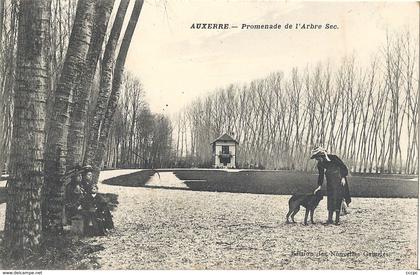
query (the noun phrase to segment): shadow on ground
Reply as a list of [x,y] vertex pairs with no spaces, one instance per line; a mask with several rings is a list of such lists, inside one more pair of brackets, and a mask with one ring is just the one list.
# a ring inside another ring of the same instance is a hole
[[175,190],[190,191],[195,191],[193,190],[192,190],[187,187],[181,187],[165,186],[143,186],[144,188],[155,189],[171,190]]
[[107,203],[110,210],[113,211],[117,207],[119,203],[118,199],[118,195],[117,194],[109,193],[99,193],[105,200]]
[[[5,251],[4,242],[4,233],[0,230],[0,269],[5,269],[14,270],[18,269],[43,270],[61,270],[65,269],[78,270],[84,270],[99,269],[100,265],[95,252],[104,250],[104,246],[93,242],[91,237],[87,237],[79,236],[67,231],[63,235],[57,236],[52,236],[44,235],[40,251],[32,256],[20,261],[12,260],[12,257]],[[115,209],[118,205],[118,195],[110,193],[98,193],[103,196],[111,211]],[[1,190],[0,195],[0,199],[2,197],[5,190]]]
[[5,203],[7,200],[7,191],[6,187],[0,187],[0,204]]
[[107,179],[102,182],[103,184],[114,185],[132,187],[140,187],[145,186],[145,185],[150,178],[154,175],[155,171],[151,170],[144,170],[136,172],[129,174],[123,175]]

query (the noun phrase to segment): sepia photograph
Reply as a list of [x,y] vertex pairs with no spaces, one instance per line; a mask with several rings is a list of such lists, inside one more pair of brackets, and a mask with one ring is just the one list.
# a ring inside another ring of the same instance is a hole
[[407,275],[417,275],[419,234],[419,3],[386,1],[366,2],[328,2],[235,0],[0,0],[0,269],[3,274],[39,274],[43,272],[109,270],[141,271],[148,270],[275,270],[279,271],[352,270],[401,270]]

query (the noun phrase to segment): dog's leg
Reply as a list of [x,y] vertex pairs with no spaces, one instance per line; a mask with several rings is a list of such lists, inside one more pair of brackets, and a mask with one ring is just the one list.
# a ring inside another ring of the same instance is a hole
[[293,209],[289,209],[289,211],[286,216],[286,223],[290,223],[289,218],[293,211]]
[[310,210],[307,208],[305,212],[304,225],[308,225],[307,221],[308,215]]
[[292,214],[291,217],[293,223],[296,223],[294,219],[294,216],[299,212],[300,208],[301,207],[297,207]]
[[311,209],[310,212],[310,219],[312,224],[315,224],[313,220],[314,210],[315,209]]
[[327,222],[332,223],[333,221],[333,215],[334,211],[330,210],[329,209],[328,218]]
[[341,210],[340,215],[346,215],[350,213],[347,211],[347,205],[345,201],[346,200],[343,200],[341,206]]

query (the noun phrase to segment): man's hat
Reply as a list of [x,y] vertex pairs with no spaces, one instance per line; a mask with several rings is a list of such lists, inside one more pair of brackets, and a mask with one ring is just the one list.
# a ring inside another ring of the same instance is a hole
[[72,177],[76,177],[82,173],[83,171],[81,166],[77,164],[71,169],[68,169],[66,172],[67,175],[71,175]]
[[90,165],[86,165],[81,168],[85,171],[83,172],[92,172],[93,170],[92,166]]

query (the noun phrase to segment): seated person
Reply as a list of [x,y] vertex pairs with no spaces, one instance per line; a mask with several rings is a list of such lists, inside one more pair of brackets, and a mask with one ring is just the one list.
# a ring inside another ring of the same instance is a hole
[[66,222],[67,224],[71,223],[71,218],[78,214],[78,209],[80,205],[81,199],[83,198],[84,194],[84,190],[81,188],[82,176],[80,173],[76,173],[78,174],[73,175],[70,181],[65,187],[65,214]]
[[94,235],[105,235],[106,231],[115,228],[112,220],[112,216],[108,207],[107,203],[101,194],[97,194],[98,189],[97,185],[93,185],[87,195],[83,197],[81,204],[82,214],[84,216],[86,224],[86,234],[91,236]]
[[93,182],[93,170],[92,166],[88,165],[87,165],[82,168],[83,172],[82,176],[82,180],[80,184],[81,188],[87,193],[89,193],[92,187]]

